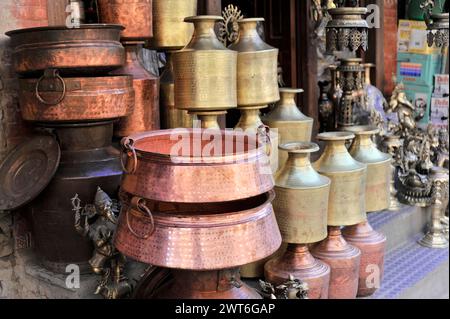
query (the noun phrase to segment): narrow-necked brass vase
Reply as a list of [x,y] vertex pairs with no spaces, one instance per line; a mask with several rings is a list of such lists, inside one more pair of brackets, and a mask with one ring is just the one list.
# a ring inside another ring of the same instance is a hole
[[353,299],[357,296],[358,288],[359,270],[360,266],[361,254],[360,250],[356,247],[351,245],[342,237],[340,226],[330,226],[328,229],[328,238],[316,245],[312,250],[312,255],[329,265],[331,269],[330,278],[330,282],[328,294],[328,299]]
[[167,61],[160,79],[160,101],[161,123],[162,129],[187,128],[193,128],[193,116],[189,115],[188,111],[175,108],[175,91],[172,56],[172,51],[168,51],[166,54]]
[[346,141],[355,138],[354,134],[346,132],[328,132],[317,135],[318,140],[325,142],[325,149],[321,157],[313,165],[316,170],[321,174],[331,178],[331,188],[329,200],[328,217],[328,226],[345,226],[358,224],[366,220],[365,200],[366,178],[366,169],[367,165],[357,161],[350,155],[345,145]]
[[[271,128],[278,130],[280,145],[285,143],[294,141],[307,142],[311,141],[313,125],[313,119],[306,116],[300,111],[295,101],[295,97],[298,93],[302,93],[303,89],[281,88],[280,93],[281,99],[272,111],[262,118],[263,123]],[[287,152],[279,150],[279,167],[282,167],[286,161],[288,156]]]
[[313,168],[310,162],[310,153],[320,150],[317,144],[305,142],[293,142],[281,145],[280,149],[288,152],[289,156],[287,161],[276,175],[276,184],[275,188],[276,198],[273,203],[275,212],[282,236],[284,242],[289,243],[288,250],[284,255],[269,261],[265,266],[265,276],[268,281],[277,285],[287,281],[290,275],[307,283],[309,287],[308,297],[312,299],[327,298],[330,272],[329,266],[317,260],[309,253],[307,244],[318,242],[327,237],[327,219],[328,201],[331,182],[329,178],[318,174]]
[[184,23],[184,18],[197,15],[197,0],[153,0],[153,37],[150,41],[150,46],[155,49],[162,50],[169,50],[180,49],[187,45],[191,38],[194,31],[194,29],[192,25]]

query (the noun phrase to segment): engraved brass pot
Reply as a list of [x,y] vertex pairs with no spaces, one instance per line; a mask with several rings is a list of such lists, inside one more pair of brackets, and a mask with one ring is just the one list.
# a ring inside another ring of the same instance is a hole
[[342,236],[340,227],[336,226],[330,226],[328,230],[328,238],[315,246],[312,250],[312,255],[329,265],[331,269],[330,278],[330,284],[328,294],[328,299],[352,299],[356,298],[358,290],[359,268],[360,270],[361,252],[357,247],[348,244]]
[[236,77],[237,61],[237,52],[227,49],[218,39],[215,33],[214,28],[216,22],[223,19],[219,16],[199,16],[186,18],[185,21],[189,23],[193,23],[195,31],[191,41],[184,49],[173,53],[173,58],[175,82],[175,106],[180,109],[198,112],[209,111],[223,111],[228,109],[237,107],[237,81]]
[[[193,129],[174,129],[137,134],[124,139],[123,144],[127,157],[125,168],[127,172],[124,176],[122,186],[123,191],[144,198],[166,202],[201,203],[221,202],[230,201],[257,196],[273,189],[274,183],[264,145],[260,146],[252,136],[241,132]],[[210,154],[212,143],[214,144],[214,154]]]
[[182,128],[192,128],[193,126],[194,116],[190,115],[187,110],[180,110],[175,107],[175,89],[172,56],[173,50],[166,53],[167,61],[160,79],[160,104],[161,124],[161,128],[165,129]]
[[[306,116],[299,110],[295,101],[295,95],[304,91],[300,89],[283,88],[278,91],[280,91],[281,99],[272,111],[262,118],[263,123],[271,128],[278,130],[279,138],[279,143],[280,145],[285,143],[294,141],[305,142],[310,142],[311,140],[313,125],[313,119]],[[280,150],[279,153],[279,167],[282,167],[286,161],[288,156],[286,151]]]
[[149,39],[153,36],[152,17],[152,0],[98,0],[97,2],[99,10],[99,18],[102,23],[111,23],[123,25],[126,28],[122,32],[121,36],[122,40],[129,41],[144,40]]
[[345,145],[346,141],[356,137],[352,133],[342,132],[328,132],[317,135],[318,140],[322,141],[326,144],[325,149],[321,157],[313,165],[316,170],[321,174],[331,178],[331,187],[329,200],[328,221],[328,226],[341,226],[354,225],[362,222],[366,220],[365,200],[366,178],[366,165],[355,160],[349,153]]
[[61,75],[102,74],[120,67],[125,63],[125,51],[120,42],[120,33],[124,28],[119,25],[95,24],[84,24],[77,28],[69,28],[58,26],[33,28],[10,31],[6,33],[11,39],[13,63],[13,70],[21,75],[40,74],[47,69],[58,69]]
[[131,76],[74,77],[61,77],[56,70],[47,70],[42,78],[19,79],[19,103],[23,119],[28,121],[51,122],[80,122],[105,120],[123,117],[131,113],[133,109],[135,97]]
[[162,267],[191,270],[214,270],[238,267],[242,265],[266,258],[275,252],[281,246],[281,238],[271,203],[274,194],[268,193],[249,199],[231,202],[218,202],[201,205],[197,204],[186,204],[168,205],[163,203],[140,199],[134,197],[129,200],[122,196],[123,204],[115,239],[115,245],[123,254],[141,262]]
[[194,27],[190,24],[185,23],[184,20],[186,17],[195,16],[197,13],[197,0],[153,0],[153,37],[150,41],[150,47],[160,50],[169,50],[180,49],[188,44],[194,31]]
[[372,140],[373,136],[379,133],[379,129],[372,126],[354,126],[346,128],[346,131],[353,133],[355,138],[349,150],[350,153],[355,160],[367,164],[366,193],[365,192],[366,204],[366,212],[374,212],[384,210],[390,207],[390,192],[391,166],[392,158],[389,154],[383,153],[377,149],[377,147]]
[[123,137],[137,133],[155,130],[160,130],[159,95],[159,78],[146,70],[139,59],[138,51],[141,46],[134,44],[130,44],[124,43],[126,51],[126,63],[124,67],[114,72],[114,74],[124,74],[132,76],[133,86],[135,94],[135,99],[134,108],[131,114],[119,121],[115,127],[114,135],[117,137]]
[[278,86],[278,54],[279,50],[268,45],[262,40],[257,31],[257,26],[258,22],[263,22],[264,18],[251,18],[247,19],[242,19],[238,21],[239,27],[239,38],[237,42],[229,46],[229,49],[238,52],[237,65],[237,103],[238,107],[255,107],[253,106],[266,107],[271,103],[277,102],[280,98]]

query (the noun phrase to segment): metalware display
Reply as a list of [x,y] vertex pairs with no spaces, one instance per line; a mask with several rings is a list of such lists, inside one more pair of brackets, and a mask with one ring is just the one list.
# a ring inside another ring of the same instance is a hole
[[121,36],[122,40],[145,40],[150,39],[153,35],[153,29],[152,0],[98,0],[97,2],[99,10],[99,18],[101,23],[113,23],[122,25],[126,28],[122,31]]
[[367,165],[356,161],[349,153],[345,145],[346,141],[356,138],[354,134],[346,132],[328,132],[317,135],[317,139],[325,143],[325,149],[319,160],[313,164],[314,169],[322,175],[324,175],[331,179],[331,187],[329,200],[328,217],[328,226],[341,226],[354,225],[365,221],[366,217],[365,200],[366,178]]
[[139,59],[138,51],[141,46],[130,43],[124,43],[126,51],[126,62],[125,66],[118,70],[113,72],[113,74],[124,74],[132,76],[133,87],[135,94],[135,99],[134,108],[131,114],[119,121],[115,127],[114,136],[123,137],[142,132],[156,130],[160,129],[159,85],[159,78],[145,69]]
[[358,289],[359,273],[361,257],[361,253],[358,248],[347,243],[343,237],[339,226],[330,226],[328,229],[328,238],[320,243],[314,246],[312,250],[312,255],[329,265],[331,270],[330,275],[330,284],[328,294],[328,299],[354,299],[357,295]]
[[[280,100],[272,111],[262,118],[263,123],[271,128],[278,130],[279,138],[279,143],[280,145],[285,143],[294,141],[307,142],[311,141],[313,125],[313,119],[306,116],[300,111],[295,101],[295,96],[303,91],[302,89],[282,88],[281,87],[280,92],[281,99]],[[288,156],[287,152],[283,150],[279,150],[279,167],[282,167],[286,161]]]
[[259,145],[253,134],[248,135],[242,132],[228,131],[217,131],[213,132],[199,129],[177,129],[143,133],[130,136],[123,141],[126,173],[123,178],[122,189],[128,193],[145,198],[166,202],[202,203],[213,202],[224,202],[257,196],[271,190],[274,186],[268,158],[266,154],[265,145]]
[[185,23],[184,18],[194,16],[197,14],[197,0],[153,0],[153,37],[150,41],[150,47],[162,50],[169,50],[180,49],[188,44],[194,31],[193,25]]
[[120,42],[120,32],[124,29],[121,25],[99,24],[83,24],[78,28],[68,28],[63,26],[39,27],[10,31],[6,33],[11,39],[12,55],[13,63],[12,67],[15,72],[23,75],[40,74],[47,69],[58,69],[61,75],[102,74],[120,67],[125,63],[125,51]]
[[20,79],[19,103],[23,119],[38,122],[76,122],[105,120],[123,117],[131,113],[134,107],[135,95],[131,76],[74,77],[63,77],[55,70],[46,70],[43,76],[38,79],[34,78]]

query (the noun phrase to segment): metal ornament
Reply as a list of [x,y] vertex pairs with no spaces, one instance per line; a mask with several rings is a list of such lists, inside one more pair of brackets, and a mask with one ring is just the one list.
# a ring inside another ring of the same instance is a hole
[[232,44],[236,42],[239,38],[239,26],[238,21],[244,18],[240,9],[236,6],[229,4],[222,12],[223,20],[219,24],[219,34],[218,39],[227,47]]
[[434,6],[434,1],[430,0],[427,0],[419,6],[425,11],[425,20],[427,27],[428,31],[427,38],[428,46],[431,47],[435,46],[438,47],[448,47],[449,37],[449,13],[444,13],[434,14],[432,13]]
[[260,293],[265,299],[294,299],[292,300],[301,299],[309,299],[310,291],[308,284],[299,280],[294,278],[294,276],[290,275],[288,280],[276,286],[270,283],[260,280],[259,284],[261,288]]
[[392,158],[391,167],[390,190],[390,204],[388,210],[391,211],[397,211],[401,209],[401,205],[397,198],[397,191],[396,187],[397,179],[397,167],[401,165],[399,156],[401,149],[403,145],[403,142],[399,136],[391,134],[388,134],[383,137],[382,144],[382,151],[389,154]]

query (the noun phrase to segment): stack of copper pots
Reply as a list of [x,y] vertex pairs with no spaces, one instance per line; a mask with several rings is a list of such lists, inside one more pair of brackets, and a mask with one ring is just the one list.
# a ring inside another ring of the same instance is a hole
[[125,64],[125,51],[120,42],[120,35],[124,28],[119,25],[98,24],[94,25],[82,25],[78,28],[48,27],[25,29],[8,32],[13,50],[13,68],[19,75],[19,102],[23,118],[52,133],[39,133],[11,154],[1,166],[2,174],[13,185],[4,192],[8,209],[13,209],[30,202],[29,209],[39,256],[46,267],[56,272],[65,272],[67,264],[78,264],[82,271],[88,271],[92,248],[90,242],[81,238],[75,229],[74,211],[93,202],[96,190],[99,186],[111,195],[117,191],[122,173],[120,165],[120,152],[112,147],[113,121],[126,116],[132,112],[134,104],[134,91],[131,77],[126,75],[108,75]]
[[123,140],[124,154],[127,160],[124,164],[125,174],[122,182],[121,193],[123,205],[115,240],[116,249],[133,259],[156,266],[172,269],[172,281],[152,289],[149,298],[233,298],[259,298],[258,294],[240,281],[239,266],[269,257],[281,246],[281,238],[272,207],[273,193],[273,179],[265,149],[254,137],[240,132],[196,129],[176,129],[144,133],[131,136]]

